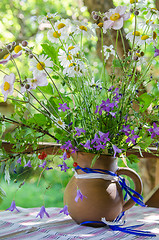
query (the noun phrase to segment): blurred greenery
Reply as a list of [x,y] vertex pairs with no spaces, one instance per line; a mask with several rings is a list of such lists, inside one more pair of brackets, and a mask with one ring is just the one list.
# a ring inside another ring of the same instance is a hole
[[[47,171],[46,169],[44,172],[42,168],[38,168],[34,170],[28,168],[27,174],[22,168],[16,168],[16,175],[13,171],[13,166],[11,171],[13,175],[11,175],[14,180],[9,183],[5,182],[3,177],[1,175],[1,180],[0,184],[1,188],[5,191],[7,197],[3,196],[3,200],[0,206],[0,210],[4,210],[9,207],[13,199],[15,200],[17,206],[26,208],[37,207],[41,207],[44,203],[46,207],[63,207],[63,196],[64,190],[73,173],[71,169],[73,161],[71,159],[66,161],[70,168],[65,172],[60,171],[60,167],[57,167],[57,163],[59,160],[59,156],[54,158],[54,164],[51,163],[49,167],[53,167],[53,169]],[[25,177],[27,179],[24,184],[19,188]]]

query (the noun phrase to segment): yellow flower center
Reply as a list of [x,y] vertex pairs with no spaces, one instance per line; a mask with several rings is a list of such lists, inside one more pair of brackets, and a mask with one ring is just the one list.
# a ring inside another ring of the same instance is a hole
[[56,30],[53,34],[54,39],[55,38],[59,38],[61,35],[62,34],[57,31]]
[[10,54],[9,53],[3,57],[3,59],[7,59]]
[[133,35],[138,36],[140,36],[141,35],[139,31],[135,31],[134,33],[133,31]]
[[38,70],[43,70],[45,67],[45,63],[44,62],[40,62],[36,64],[38,65],[36,66]]
[[76,63],[70,63],[69,66],[70,67],[76,66]]
[[140,53],[136,53],[136,56],[141,57]]
[[157,37],[157,34],[154,30],[153,32],[153,39],[154,41]]
[[141,40],[145,40],[149,38],[149,36],[147,35],[143,35],[141,38]]
[[75,48],[74,46],[70,46],[68,49],[68,51],[69,51]]
[[101,23],[98,23],[98,25],[101,29],[103,27],[103,23],[99,22]]
[[[131,5],[132,4],[135,3],[135,0],[130,0]],[[138,1],[139,0],[136,0],[136,4]]]
[[31,82],[33,83],[37,82],[37,79],[32,79]]
[[151,8],[151,10],[156,10],[157,12],[157,8]]
[[7,82],[5,82],[4,85],[3,89],[4,87],[4,91],[6,91],[10,89],[10,84]]
[[57,123],[62,126],[63,124],[64,123],[60,120],[58,120]]
[[119,13],[115,13],[110,16],[110,20],[115,21],[116,21],[120,18],[120,14]]
[[66,25],[63,23],[59,23],[57,27],[59,29],[61,29],[65,27]]
[[87,27],[86,27],[82,25],[79,27],[81,30],[87,31]]
[[22,47],[19,45],[17,45],[14,49],[14,51],[16,54],[22,50]]
[[72,59],[71,55],[68,55],[67,58],[67,60],[72,60]]
[[147,19],[146,24],[149,24],[151,21],[153,25],[155,23],[151,20],[148,20]]

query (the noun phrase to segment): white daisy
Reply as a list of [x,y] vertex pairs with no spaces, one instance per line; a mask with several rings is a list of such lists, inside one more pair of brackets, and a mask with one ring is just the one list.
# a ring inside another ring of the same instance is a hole
[[29,78],[27,79],[29,86],[30,84],[30,89],[34,89],[39,86],[47,86],[48,84],[47,78],[45,73],[39,73],[41,74],[36,75],[38,74],[34,74],[33,78]]
[[61,32],[56,30],[56,31],[52,29],[48,31],[47,34],[48,40],[53,43],[59,43],[60,40],[58,39],[64,40],[66,38],[64,34],[63,36]]
[[86,70],[85,65],[82,61],[78,60],[74,61],[76,62],[71,62],[68,67],[67,67],[63,70],[63,74],[65,74],[70,77],[74,77],[77,76],[79,77],[83,75],[83,74]]
[[134,31],[136,32],[129,32],[126,36],[126,38],[130,40],[131,43],[133,43],[134,36],[135,34],[135,43],[134,41],[135,45],[140,39],[141,33],[138,31]]
[[61,66],[66,67],[68,67],[70,63],[71,63],[73,59],[73,55],[71,54],[67,54],[64,50],[60,49],[59,50],[59,54],[58,52],[59,56],[58,56]]
[[56,120],[56,126],[59,128],[63,128],[64,129],[65,128],[65,124],[61,119],[61,118],[57,119]]
[[76,44],[77,45],[69,44],[70,45],[66,44],[65,48],[66,52],[68,52],[70,54],[74,55],[74,56],[78,54],[80,51],[80,46]]
[[53,61],[52,63],[51,58],[47,58],[49,57],[47,56],[43,54],[42,55],[36,56],[38,60],[37,62],[36,58],[33,58],[30,62],[30,69],[28,70],[33,71],[33,74],[37,74],[38,75],[40,73],[45,72],[44,69],[49,73],[52,72],[52,68],[51,70],[50,67],[53,67]]
[[67,38],[68,38],[69,35],[72,31],[71,25],[72,26],[70,19],[61,19],[57,21],[54,26],[55,30],[59,33],[61,33],[61,34],[64,39]]
[[103,48],[105,59],[106,60],[109,58],[110,54],[114,55],[115,57],[115,51],[113,47],[113,45],[108,46],[104,45],[103,44]]
[[95,33],[93,29],[88,26],[88,24],[82,21],[75,21],[76,25],[76,29],[74,33],[75,35],[77,34],[81,34],[82,32],[83,36],[89,37],[94,36],[95,36]]
[[156,19],[159,17],[159,11],[155,8],[147,8],[147,9],[143,11],[143,13],[147,13],[145,17],[147,19],[155,20]]
[[138,39],[137,44],[138,45],[140,46],[145,44],[145,43],[149,45],[151,43],[155,43],[155,42],[157,38],[156,37],[154,41],[153,37],[148,36],[150,35],[145,34],[141,36],[140,35],[140,39]]
[[107,29],[111,29],[111,28],[115,30],[121,29],[123,26],[124,21],[129,19],[130,17],[130,12],[126,13],[125,12],[127,8],[126,6],[119,6],[114,9],[110,9],[109,11],[105,13],[105,16],[109,19],[105,21],[104,22],[103,28],[106,32]]
[[1,91],[4,96],[4,103],[7,99],[8,94],[12,95],[13,93],[14,88],[15,76],[12,72],[10,75],[5,75],[3,81],[4,81],[0,87],[1,89]]

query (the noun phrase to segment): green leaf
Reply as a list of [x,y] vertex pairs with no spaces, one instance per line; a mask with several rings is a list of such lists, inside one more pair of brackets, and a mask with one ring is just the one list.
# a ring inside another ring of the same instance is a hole
[[30,123],[37,124],[39,126],[44,126],[46,124],[47,120],[47,118],[42,114],[34,114],[34,116],[28,120],[29,123],[32,124]]
[[120,61],[118,59],[114,59],[113,62],[114,67],[118,67],[121,68],[122,67]]
[[92,160],[91,165],[91,169],[93,167],[97,159],[99,158],[100,154],[99,154],[95,155],[95,156]]
[[139,159],[136,155],[132,154],[128,155],[130,156],[127,156],[128,161],[132,164],[133,162],[137,163],[139,160]]
[[53,95],[54,91],[52,86],[49,82],[47,86],[44,86],[40,87],[39,85],[39,89],[44,93],[51,95]]
[[141,112],[144,112],[150,105],[153,101],[154,97],[147,93],[142,93],[144,94],[140,95],[138,99],[140,103],[141,107]]
[[41,44],[42,47],[45,53],[50,57],[51,57],[51,58],[56,65],[58,61],[57,54],[57,49],[56,51],[54,47],[49,45],[50,44]]

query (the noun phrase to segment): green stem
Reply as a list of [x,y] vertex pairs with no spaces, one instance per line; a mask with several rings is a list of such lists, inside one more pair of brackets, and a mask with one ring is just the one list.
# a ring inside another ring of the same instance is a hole
[[126,55],[125,43],[124,40],[123,35],[121,29],[119,30],[120,32],[121,38],[124,51],[125,57]]

